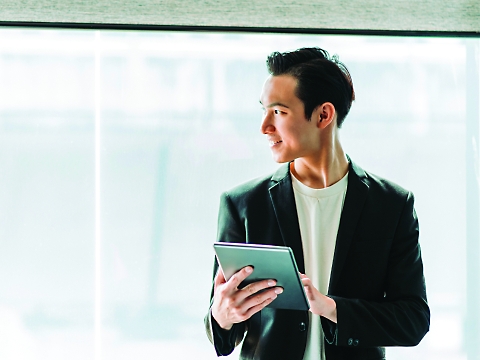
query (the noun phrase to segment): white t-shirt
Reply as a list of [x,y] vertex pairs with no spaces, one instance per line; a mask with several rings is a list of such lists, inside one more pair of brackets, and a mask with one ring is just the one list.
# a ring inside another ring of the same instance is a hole
[[[337,235],[343,205],[348,183],[348,172],[340,181],[326,188],[314,189],[307,186],[302,183],[292,175],[292,182],[296,204],[303,248],[306,275],[312,280],[314,286],[323,294],[327,294]],[[323,338],[324,338],[319,315],[310,314],[310,323],[306,348],[303,360],[314,360],[325,359]]]

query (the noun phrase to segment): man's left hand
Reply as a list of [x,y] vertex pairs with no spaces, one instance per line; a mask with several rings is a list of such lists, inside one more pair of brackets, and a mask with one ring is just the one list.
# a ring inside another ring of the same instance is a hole
[[305,289],[307,297],[310,303],[310,311],[315,314],[322,316],[330,320],[335,323],[337,323],[337,314],[336,305],[335,301],[331,298],[320,293],[313,285],[311,280],[304,274],[300,274],[301,280]]

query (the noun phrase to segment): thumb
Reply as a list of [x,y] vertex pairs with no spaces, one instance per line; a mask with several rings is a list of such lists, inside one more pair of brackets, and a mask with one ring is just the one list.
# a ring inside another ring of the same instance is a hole
[[224,277],[223,273],[219,267],[217,270],[217,273],[214,280],[214,287],[216,288],[221,285],[225,283],[226,283],[225,277]]

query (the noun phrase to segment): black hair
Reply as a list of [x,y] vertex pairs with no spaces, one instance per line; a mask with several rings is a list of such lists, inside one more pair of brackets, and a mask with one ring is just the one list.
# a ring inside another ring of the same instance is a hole
[[326,102],[331,102],[334,106],[337,113],[337,126],[340,128],[351,107],[352,103],[355,98],[355,93],[353,87],[353,83],[349,72],[345,65],[335,56],[331,57],[327,51],[317,47],[303,48],[290,52],[278,53],[280,52],[274,52],[267,57],[267,65],[269,73],[274,76],[285,75],[289,75],[297,78],[296,95],[304,104],[306,118],[310,120],[313,112],[316,107]]

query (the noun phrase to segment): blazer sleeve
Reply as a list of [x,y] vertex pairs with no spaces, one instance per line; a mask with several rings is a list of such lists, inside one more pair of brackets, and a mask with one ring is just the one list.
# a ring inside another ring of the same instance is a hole
[[359,346],[363,347],[382,346],[416,346],[429,330],[430,312],[427,302],[422,260],[418,238],[419,233],[417,216],[415,212],[413,195],[408,192],[398,223],[392,243],[389,254],[377,254],[373,256],[388,256],[388,272],[386,278],[384,298],[379,301],[373,301],[332,296],[336,303],[337,309],[337,320],[336,324],[322,317],[322,323],[327,343],[341,346]]
[[[228,355],[233,352],[234,348],[242,341],[246,330],[248,321],[236,324],[229,330],[224,330],[219,326],[211,314],[211,307],[213,303],[214,289],[212,284],[210,308],[204,320],[207,336],[214,346],[218,356],[224,355]],[[239,216],[228,194],[224,192],[220,199],[220,204],[218,222],[217,241],[222,242],[235,242],[240,243],[245,242],[245,230],[241,223]],[[219,268],[218,263],[215,258],[213,276],[214,278]]]

